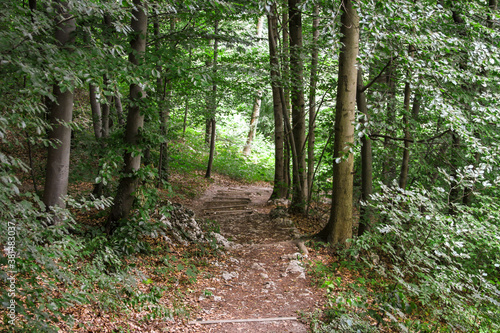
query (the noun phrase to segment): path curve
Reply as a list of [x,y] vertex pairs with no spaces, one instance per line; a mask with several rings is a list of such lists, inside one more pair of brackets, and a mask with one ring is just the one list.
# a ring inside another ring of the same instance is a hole
[[[220,226],[220,231],[223,236],[232,241],[232,248],[228,249],[225,255],[210,264],[220,268],[220,273],[209,280],[204,293],[198,297],[199,309],[189,327],[190,332],[309,332],[308,325],[298,320],[289,320],[290,317],[300,318],[300,313],[311,313],[323,303],[323,293],[312,286],[310,279],[304,271],[307,261],[299,252],[295,240],[298,236],[297,230],[290,225],[287,219],[270,219],[269,212],[273,207],[267,203],[272,191],[271,187],[256,185],[241,185],[225,186],[212,184],[197,201],[194,209],[198,216],[216,221]],[[245,322],[202,323],[208,321],[227,321],[230,320]],[[280,320],[267,320],[273,317]],[[263,319],[267,321],[253,321]]]

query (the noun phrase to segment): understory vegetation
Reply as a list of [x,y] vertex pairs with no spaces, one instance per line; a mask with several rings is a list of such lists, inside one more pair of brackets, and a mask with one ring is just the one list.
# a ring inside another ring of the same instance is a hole
[[325,308],[304,316],[314,332],[500,332],[500,17],[497,0],[403,0],[387,1],[365,0],[216,0],[159,1],[151,0],[26,0],[0,2],[0,330],[25,332],[86,331],[86,315],[92,313],[108,331],[133,332],[152,325],[164,328],[174,318],[188,318],[193,309],[185,305],[198,278],[210,275],[211,259],[221,254],[214,238],[219,228],[215,221],[200,221],[209,240],[188,245],[170,245],[162,218],[169,216],[176,202],[191,203],[220,176],[227,182],[265,182],[273,186],[272,200],[287,209],[296,224],[307,224],[309,247],[329,253],[329,261],[315,263],[310,273],[316,284],[328,293]]

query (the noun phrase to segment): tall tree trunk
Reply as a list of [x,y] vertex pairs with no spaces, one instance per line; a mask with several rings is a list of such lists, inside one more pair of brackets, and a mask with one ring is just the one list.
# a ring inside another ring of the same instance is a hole
[[299,0],[288,0],[289,7],[290,53],[290,64],[291,70],[290,74],[291,90],[292,114],[292,131],[297,155],[292,162],[298,164],[294,169],[292,191],[292,201],[290,209],[292,213],[305,213],[307,196],[306,167],[306,163],[304,150],[305,136],[305,127],[306,129],[305,119],[303,81],[303,64],[301,54],[303,49],[302,42],[302,22],[300,9],[298,8]]
[[102,116],[100,103],[98,102],[97,97],[96,86],[92,85],[94,84],[89,84],[89,97],[92,115],[93,126],[95,138],[98,140],[102,137]]
[[[65,204],[63,198],[67,193],[70,160],[71,130],[68,124],[72,121],[73,103],[73,93],[69,90],[62,91],[58,84],[54,84],[53,88],[53,92],[56,102],[51,104],[49,116],[51,127],[48,133],[48,137],[54,146],[49,146],[47,160],[45,188],[44,189],[43,201],[48,209],[54,206],[64,208]],[[57,11],[55,38],[58,43],[60,48],[64,48],[74,41],[73,33],[76,28],[76,21],[67,11],[67,3],[62,1],[56,1]]]
[[276,5],[274,2],[268,15],[268,34],[269,42],[270,64],[270,70],[272,89],[273,107],[275,130],[275,167],[273,192],[271,196],[272,199],[283,198],[286,196],[287,188],[284,177],[284,131],[283,110],[280,95],[281,84],[280,79],[278,53],[276,49],[276,41],[278,37]]
[[215,149],[216,126],[215,118],[212,118],[210,121],[211,130],[210,147],[209,157],[205,178],[210,178],[211,176],[212,169],[214,157]]
[[[140,131],[144,123],[144,117],[141,113],[142,99],[145,98],[145,93],[139,85],[134,83],[130,85],[130,98],[131,102],[128,111],[125,131],[124,142],[128,149],[124,155],[124,166],[120,180],[117,193],[106,227],[107,234],[111,234],[118,226],[121,219],[127,218],[135,200],[134,193],[137,189],[138,181],[136,174],[140,167],[141,155],[133,152],[139,144],[140,136]],[[146,47],[147,23],[147,9],[141,0],[133,0],[134,8],[132,11],[131,28],[134,35],[131,41],[132,52],[129,55],[129,62],[134,66],[138,66],[142,60]]]
[[[404,95],[404,110],[403,116],[404,136],[405,138],[401,169],[400,173],[399,182],[399,187],[402,189],[406,189],[408,177],[409,170],[410,150],[410,142],[411,138],[410,131],[410,124],[409,119],[411,115],[410,112],[411,88],[410,83],[410,73],[408,70],[408,78],[405,84]],[[412,57],[413,53],[415,52],[415,48],[410,44],[408,51],[409,56]]]
[[[282,57],[281,61],[282,75],[282,89],[284,96],[284,105],[282,102],[282,108],[283,112],[288,112],[287,117],[290,117],[289,112],[290,108],[290,84],[289,47],[289,34],[288,25],[289,21],[288,10],[288,0],[283,0],[282,5],[282,38],[281,51]],[[283,166],[284,168],[283,173],[287,191],[285,197],[289,199],[292,182],[290,166],[292,157],[291,156],[291,150],[292,152],[290,137],[287,133],[286,127],[285,125],[284,146],[284,162]]]
[[[156,86],[157,84],[157,99],[159,107],[160,129],[160,134],[163,138],[163,142],[161,142],[160,147],[158,166],[158,177],[159,179],[158,186],[161,186],[162,180],[169,181],[168,174],[168,143],[167,139],[168,133],[168,121],[170,113],[171,82],[167,78],[165,83],[162,78],[162,69],[161,65],[157,64],[156,68],[160,75],[157,79]],[[155,47],[158,53],[160,50],[159,39],[159,23],[157,18],[154,23],[153,27],[155,38]],[[170,24],[170,32],[172,33],[175,29],[175,22],[172,17]]]
[[[112,101],[111,96],[107,96],[104,101],[101,105],[102,119],[102,137],[104,138],[108,138],[110,133],[110,105]],[[103,78],[104,89],[108,89],[109,81],[106,75],[104,75]]]
[[[250,155],[255,134],[259,118],[260,112],[262,94],[262,90],[259,89],[256,94],[253,105],[251,118],[249,127],[249,132],[247,138],[246,143],[243,149],[243,154],[246,156]],[[260,40],[262,35],[264,16],[258,18],[256,38]]]
[[334,155],[335,161],[333,167],[333,184],[331,214],[327,226],[319,233],[319,237],[326,238],[329,243],[347,244],[346,240],[352,237],[353,181],[353,155],[350,150],[354,140],[354,130],[357,76],[357,57],[359,45],[359,18],[352,0],[344,0],[343,12],[341,18],[341,42],[342,48],[340,52],[337,93],[335,127]]
[[260,114],[261,101],[262,95],[262,91],[260,90],[258,91],[257,91],[252,110],[252,113],[250,122],[249,127],[250,127],[249,131],[245,145],[243,149],[243,154],[246,156],[250,155],[252,147],[252,145],[255,135]]
[[[396,78],[395,74],[396,70],[395,65],[393,65],[391,60],[391,65],[388,67],[387,72],[386,80],[387,86],[387,119],[386,123],[387,127],[386,132],[387,137],[384,140],[383,147],[384,145],[384,151],[389,151],[390,138],[394,134],[392,129],[393,123],[396,113]],[[385,185],[389,185],[394,178],[393,166],[394,164],[394,158],[392,154],[388,154],[390,155],[386,155],[382,164],[382,181]]]
[[[214,52],[213,67],[212,71],[213,73],[212,77],[213,81],[212,90],[212,94],[210,100],[210,115],[209,124],[206,126],[210,126],[211,133],[210,138],[210,150],[208,163],[205,178],[210,178],[213,163],[215,148],[216,126],[215,116],[217,107],[217,86],[216,81],[217,69],[218,47],[218,40],[219,39],[215,38],[214,43]],[[214,30],[214,35],[218,35],[218,26],[219,22],[216,20]]]
[[[362,145],[361,148],[361,200],[366,203],[370,200],[370,196],[373,191],[373,173],[372,166],[373,162],[372,155],[372,147],[371,140],[367,133],[364,134],[361,140]],[[362,91],[363,87],[363,74],[361,69],[358,69],[357,76],[357,87],[356,100],[358,109],[363,115],[361,122],[364,126],[369,120],[369,116],[366,97],[365,93]],[[358,229],[358,236],[360,236],[368,230],[369,230],[373,222],[373,218],[370,207],[362,205],[360,211],[360,219]]]
[[117,114],[118,122],[120,126],[124,126],[125,124],[124,118],[123,115],[123,109],[121,101],[121,100],[118,91],[114,97],[115,107]]
[[452,151],[451,164],[452,170],[451,177],[452,175],[452,180],[450,184],[449,200],[449,204],[448,213],[451,215],[456,215],[456,210],[455,205],[463,200],[462,193],[462,189],[458,181],[458,173],[457,171],[459,167],[460,161],[459,153],[461,148],[461,144],[459,135],[453,131],[452,134]]
[[183,130],[182,137],[184,138],[186,130],[187,124],[187,119],[189,108],[189,96],[186,96],[185,105],[184,115],[183,120]]
[[319,37],[319,6],[314,4],[313,11],[313,35],[311,59],[311,66],[310,87],[309,100],[308,145],[307,176],[308,202],[311,200],[313,183],[314,167],[315,162],[314,155],[315,137],[316,105],[316,92],[317,78],[318,56],[318,45],[317,45]]

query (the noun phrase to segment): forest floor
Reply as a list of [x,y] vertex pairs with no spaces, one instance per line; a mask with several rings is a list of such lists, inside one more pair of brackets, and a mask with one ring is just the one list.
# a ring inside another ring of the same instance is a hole
[[231,247],[211,262],[211,278],[201,280],[194,286],[193,299],[197,304],[192,309],[190,321],[181,323],[172,322],[169,328],[171,332],[309,332],[309,316],[322,308],[326,300],[324,289],[320,289],[307,272],[308,266],[315,260],[328,261],[328,255],[320,250],[308,249],[306,254],[302,253],[297,246],[301,234],[289,219],[280,217],[272,219],[270,213],[275,206],[268,202],[273,189],[267,184],[241,184],[218,176],[216,181],[210,185],[203,194],[184,204],[195,211],[197,217],[208,218],[220,226],[220,233],[231,242]]

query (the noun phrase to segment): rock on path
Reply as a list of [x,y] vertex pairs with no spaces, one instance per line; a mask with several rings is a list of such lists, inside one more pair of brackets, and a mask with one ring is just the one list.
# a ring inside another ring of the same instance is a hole
[[[222,236],[233,241],[233,246],[226,252],[227,258],[221,258],[212,264],[220,267],[220,274],[211,278],[208,290],[198,296],[199,311],[194,318],[200,321],[251,319],[281,317],[300,317],[300,312],[311,312],[323,303],[323,293],[314,288],[305,272],[306,262],[293,241],[297,236],[297,232],[293,226],[282,223],[277,219],[271,220],[268,213],[272,207],[267,205],[272,189],[268,187],[250,186],[252,185],[226,188],[213,184],[200,199],[198,213],[219,223]],[[209,324],[191,324],[191,331],[195,332],[309,332],[308,326],[297,320],[283,320],[277,321]],[[223,207],[217,210],[212,207]]]

